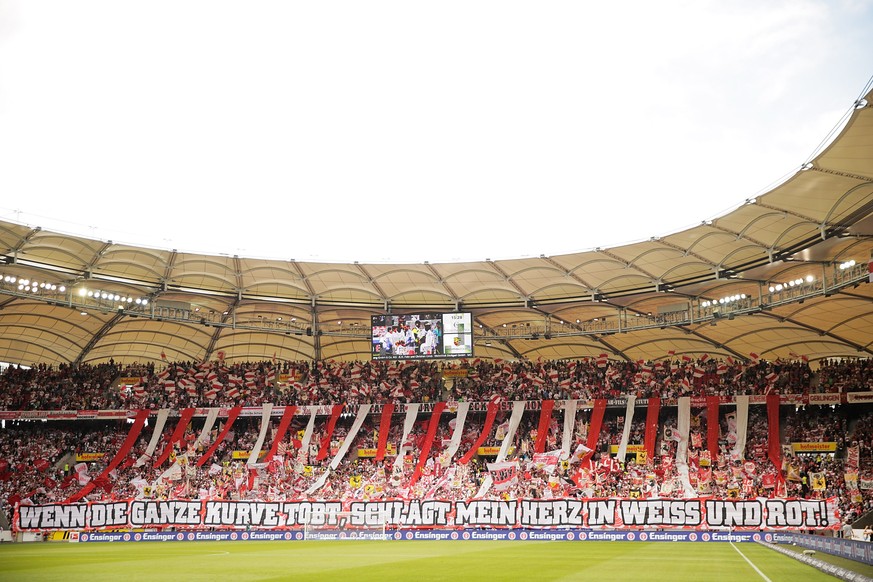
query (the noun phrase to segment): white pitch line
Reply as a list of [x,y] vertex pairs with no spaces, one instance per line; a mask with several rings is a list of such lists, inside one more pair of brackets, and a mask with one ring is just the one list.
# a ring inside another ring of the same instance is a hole
[[767,582],[772,582],[759,568],[740,551],[732,541],[728,542],[752,568],[759,574],[761,578]]

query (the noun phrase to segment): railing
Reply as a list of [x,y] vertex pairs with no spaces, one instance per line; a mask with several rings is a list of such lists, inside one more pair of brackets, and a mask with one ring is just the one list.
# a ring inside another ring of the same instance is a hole
[[[849,286],[856,286],[869,281],[868,264],[862,263],[843,268],[833,264],[830,275],[825,272],[817,278],[774,283],[759,284],[758,295],[741,295],[718,299],[697,298],[685,300],[688,308],[662,313],[644,313],[616,306],[613,314],[585,321],[556,323],[548,318],[541,323],[514,324],[491,329],[477,328],[475,334],[476,341],[524,339],[532,340],[612,334],[704,323],[716,324],[721,320],[759,313],[778,307],[820,297],[827,297]],[[121,314],[134,318],[140,317],[154,320],[291,335],[313,335],[340,336],[370,340],[371,332],[369,326],[353,322],[345,324],[323,323],[319,325],[271,316],[252,316],[239,320],[233,312],[204,311],[195,307],[167,306],[155,301],[139,302],[132,298],[113,296],[81,296],[72,289],[59,286],[55,289],[36,288],[30,292],[19,289],[19,285],[0,274],[0,295],[29,299],[79,310]],[[602,305],[609,305],[607,297]]]

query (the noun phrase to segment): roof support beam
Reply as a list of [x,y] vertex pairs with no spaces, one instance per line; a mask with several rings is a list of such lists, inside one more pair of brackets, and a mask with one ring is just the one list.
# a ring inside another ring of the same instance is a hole
[[79,366],[84,360],[87,355],[100,340],[124,317],[123,313],[118,312],[113,315],[91,338],[87,344],[80,353],[73,363],[75,366]]

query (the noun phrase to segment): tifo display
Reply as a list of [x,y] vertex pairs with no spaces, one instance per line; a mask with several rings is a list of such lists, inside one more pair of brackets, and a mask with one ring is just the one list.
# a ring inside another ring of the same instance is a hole
[[603,531],[662,530],[709,531],[836,530],[870,508],[873,491],[870,368],[866,361],[826,363],[813,372],[806,362],[735,362],[669,357],[659,362],[619,363],[595,359],[572,362],[393,361],[360,363],[169,363],[161,368],[107,366],[9,368],[0,377],[5,410],[0,410],[0,500],[12,527],[21,532],[127,529],[207,531],[232,530],[282,530],[320,535],[385,535],[397,531],[506,530],[530,537],[529,530]]

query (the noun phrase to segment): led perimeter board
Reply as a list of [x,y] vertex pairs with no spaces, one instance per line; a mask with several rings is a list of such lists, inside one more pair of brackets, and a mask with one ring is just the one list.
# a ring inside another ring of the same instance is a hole
[[468,312],[452,312],[450,313],[424,313],[404,315],[377,315],[372,317],[371,353],[374,360],[397,360],[471,357],[473,353],[473,335],[472,314]]

